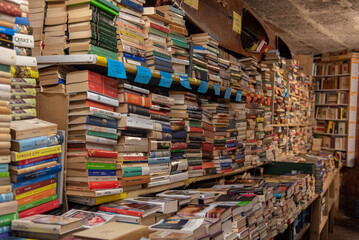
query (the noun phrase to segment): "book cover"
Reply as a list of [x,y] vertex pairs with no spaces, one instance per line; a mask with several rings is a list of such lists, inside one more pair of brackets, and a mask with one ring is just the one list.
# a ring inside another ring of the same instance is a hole
[[115,220],[115,216],[103,213],[92,212],[74,209],[71,209],[71,210],[63,214],[62,217],[77,218],[82,219],[82,226],[85,228],[90,228],[97,227],[109,222],[114,222]]
[[49,136],[42,136],[24,139],[18,140],[13,140],[11,150],[14,151],[20,152],[29,151],[35,149],[57,145],[61,144],[64,140],[64,136],[62,135],[51,135]]
[[101,205],[99,208],[99,210],[107,212],[111,212],[128,215],[135,216],[144,217],[152,213],[159,211],[162,207],[155,204],[153,204],[128,200],[120,200],[122,201],[117,201],[112,203]]

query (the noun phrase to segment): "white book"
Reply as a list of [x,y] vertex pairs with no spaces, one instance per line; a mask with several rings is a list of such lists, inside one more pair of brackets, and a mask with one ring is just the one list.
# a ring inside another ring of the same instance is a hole
[[87,92],[87,99],[95,101],[101,103],[116,107],[120,106],[119,105],[119,103],[118,99],[114,99],[106,96],[100,95],[100,94],[88,91]]
[[1,51],[0,58],[0,64],[9,65],[17,65],[17,58],[15,50],[6,48],[4,47],[0,47],[0,53]]
[[11,65],[22,66],[37,67],[37,61],[35,57],[23,56],[16,56],[15,60],[15,64],[9,64]]
[[14,46],[28,48],[34,48],[34,37],[31,35],[22,34],[18,33],[15,33],[13,39]]

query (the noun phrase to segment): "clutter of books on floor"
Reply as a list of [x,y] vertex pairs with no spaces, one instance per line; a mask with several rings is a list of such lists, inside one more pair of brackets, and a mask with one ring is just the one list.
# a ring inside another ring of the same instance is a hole
[[[223,48],[217,35],[190,31],[185,11],[173,4],[156,7],[144,7],[146,0],[87,0],[0,0],[0,239],[109,239],[225,240],[274,239],[279,236],[292,236],[285,239],[301,239],[311,222],[311,203],[318,202],[318,215],[328,216],[328,206],[334,202],[328,186],[342,165],[350,165],[354,154],[348,139],[352,119],[350,95],[352,59],[316,62],[315,71],[317,76],[308,76],[296,60],[281,58],[279,50],[268,50],[260,62],[254,55],[245,57]],[[264,50],[268,44],[263,42],[253,50]]]

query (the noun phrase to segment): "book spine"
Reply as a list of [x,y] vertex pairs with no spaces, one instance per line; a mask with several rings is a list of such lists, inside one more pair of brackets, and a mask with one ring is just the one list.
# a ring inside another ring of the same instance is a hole
[[61,144],[64,140],[64,139],[63,135],[54,135],[50,136],[43,136],[32,138],[24,139],[14,141],[18,143],[19,147],[18,151],[20,152],[29,151],[33,149],[35,149],[47,147]]
[[117,107],[119,106],[119,103],[117,99],[109,98],[111,97],[102,96],[98,94],[93,93],[88,91],[87,94],[87,99],[98,102],[112,106]]
[[0,33],[3,33],[9,35],[14,36],[15,32],[13,29],[8,28],[1,26],[0,27]]
[[19,217],[18,213],[10,213],[12,214],[8,214],[0,216],[0,227],[3,227],[11,224],[12,221],[18,219]]
[[44,148],[38,149],[22,152],[13,152],[12,159],[12,161],[18,161],[36,158],[38,157],[42,157],[47,155],[60,153],[62,152],[61,145],[57,145],[57,146],[46,147]]
[[47,185],[30,191],[17,195],[16,196],[16,200],[18,200],[34,195],[51,189],[56,188],[57,184],[55,183],[54,183]]
[[114,120],[104,119],[92,116],[87,116],[87,124],[94,125],[102,127],[115,128],[117,129],[118,125],[118,122]]
[[[95,192],[96,197],[105,196],[117,194],[119,194],[123,192],[123,189],[121,188],[115,188],[113,189],[100,190],[96,191]],[[119,183],[118,184],[119,186]]]
[[52,196],[52,195],[56,194],[56,188],[52,188],[52,189],[47,190],[30,196],[25,198],[19,199],[18,202],[18,206],[19,206],[42,199],[46,197]]
[[119,182],[117,181],[104,181],[100,182],[90,182],[88,183],[89,189],[94,190],[106,189],[117,188],[119,187]]
[[131,104],[130,104],[128,106],[128,112],[131,113],[137,114],[145,116],[150,116],[150,109],[140,106]]
[[11,166],[11,168],[14,167],[14,169],[10,169],[11,173],[17,175],[25,174],[31,172],[54,166],[57,164],[57,161],[53,161],[49,162],[36,165],[30,167],[19,169],[18,170],[15,166]]
[[[86,142],[93,143],[103,144],[108,145],[115,145],[117,144],[117,140],[114,140],[102,137],[98,137],[89,135],[86,135]],[[69,140],[70,142],[70,139]]]
[[14,192],[16,196],[33,190],[46,186],[52,184],[56,182],[56,180],[57,179],[53,178],[51,179],[50,179],[35,183],[21,187],[14,189]]
[[149,98],[133,94],[129,93],[119,93],[119,99],[120,103],[128,103],[137,105],[145,107],[150,108],[151,102]]
[[16,169],[22,169],[35,166],[40,165],[44,163],[47,163],[55,161],[57,162],[58,160],[58,158],[51,158],[53,159],[49,159],[34,163],[32,163],[24,165],[18,165],[16,166],[12,165],[12,167],[16,167]]
[[114,170],[90,170],[92,169],[88,170],[88,176],[116,176],[116,171]]
[[143,13],[143,6],[140,6],[142,5],[136,3],[129,0],[121,0],[121,4],[122,4],[127,7],[136,11]]
[[12,186],[10,185],[2,185],[4,186],[0,186],[0,194],[2,194],[7,193],[12,191]]
[[45,160],[51,159],[58,158],[59,154],[49,154],[51,155],[46,155],[41,157],[37,157],[29,159],[23,160],[16,163],[19,163],[19,165],[25,165],[34,163]]
[[[117,140],[118,139],[118,135],[115,133],[110,133],[95,131],[87,131],[87,135],[99,137],[104,138],[108,138]],[[111,128],[106,128],[109,129]]]
[[116,170],[116,164],[101,163],[97,163],[89,162],[90,163],[86,163],[86,169],[103,170]]
[[116,112],[109,111],[98,108],[92,107],[90,107],[90,111],[93,112],[102,114],[116,119],[120,119],[121,118],[121,114]]
[[35,207],[46,203],[52,201],[56,200],[58,196],[57,197],[57,194],[54,195],[37,200],[20,206],[18,206],[18,212],[21,212]]
[[117,152],[101,150],[93,149],[88,149],[88,156],[91,157],[98,157],[113,158],[117,158]]
[[143,175],[142,172],[142,167],[125,167],[123,168],[122,177],[126,178],[125,177],[141,176]]
[[0,234],[2,234],[10,232],[10,225],[5,226],[1,227],[0,228]]
[[124,52],[123,55],[123,57],[127,58],[140,62],[146,63],[146,59],[135,55]]
[[22,16],[22,12],[20,8],[10,3],[6,2],[2,2],[0,5],[0,12],[2,12],[2,13],[17,17],[21,17]]
[[14,197],[12,192],[7,192],[9,193],[0,194],[0,203],[5,202],[12,201]]
[[30,48],[34,48],[34,37],[31,35],[22,34],[18,33],[15,33],[14,36],[14,41],[13,41],[15,46],[20,47]]
[[100,211],[111,212],[121,214],[135,216],[142,217],[142,212],[133,211],[129,210],[114,208],[104,206],[100,206],[99,209]]
[[27,173],[15,176],[16,175],[12,175],[12,180],[15,180],[16,182],[16,183],[25,181],[29,180],[49,174],[56,173],[61,171],[62,167],[59,163],[58,165],[51,167],[39,170],[38,170],[34,172]]
[[19,213],[19,218],[22,218],[34,215],[43,213],[59,207],[59,199],[56,199],[56,200],[46,203],[30,209],[23,211]]

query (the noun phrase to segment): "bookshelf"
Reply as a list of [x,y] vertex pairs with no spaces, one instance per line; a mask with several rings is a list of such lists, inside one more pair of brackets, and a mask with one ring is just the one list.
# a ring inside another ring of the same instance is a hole
[[352,57],[345,59],[331,59],[333,58],[322,59],[314,64],[313,72],[314,72],[313,80],[315,85],[315,116],[316,122],[314,136],[322,139],[322,151],[328,151],[333,154],[346,166],[350,167],[354,166],[355,150],[356,114],[357,110],[358,70],[358,58]]

